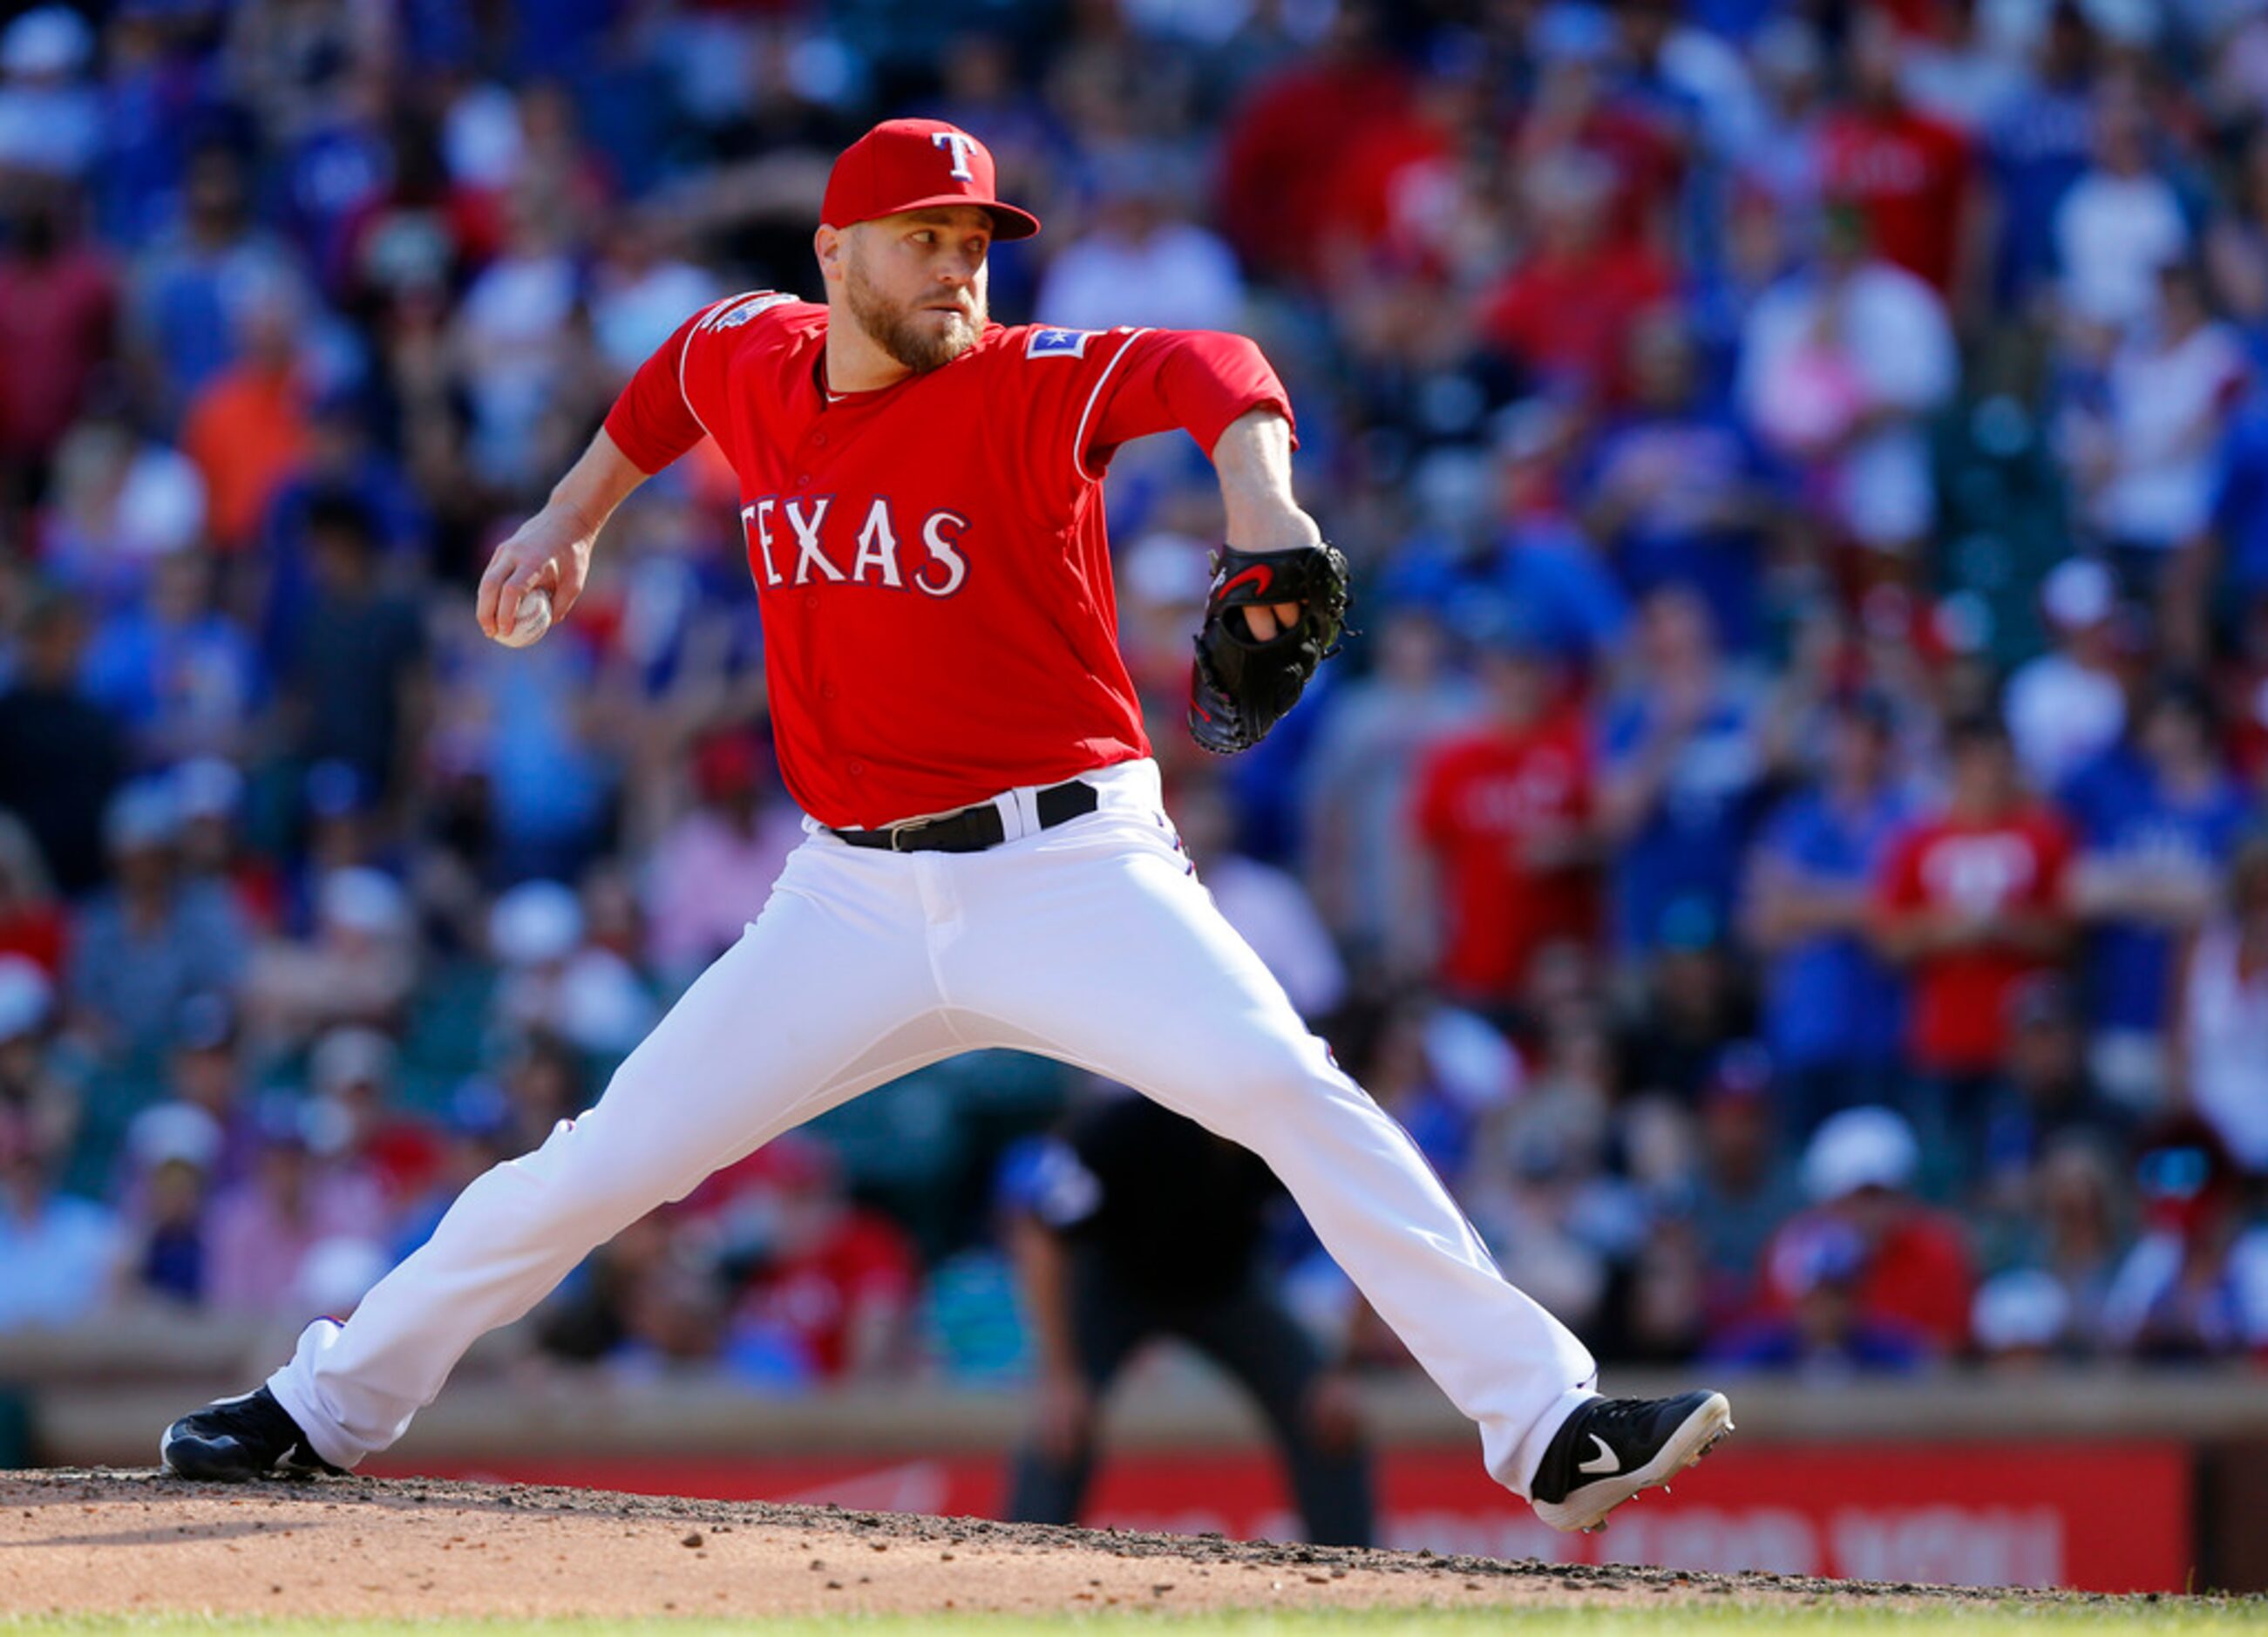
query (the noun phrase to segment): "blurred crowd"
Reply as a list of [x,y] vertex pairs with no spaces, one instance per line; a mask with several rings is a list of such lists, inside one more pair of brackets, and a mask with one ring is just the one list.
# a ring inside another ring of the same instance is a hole
[[[1180,726],[1219,495],[1186,438],[1128,447],[1110,476],[1123,639],[1188,844],[1221,907],[1456,1190],[1510,1275],[1617,1360],[1899,1372],[1947,1360],[2268,1356],[2268,11],[2262,0],[968,0],[120,1],[5,8],[0,77],[0,1331],[162,1302],[283,1320],[349,1308],[474,1176],[585,1107],[673,996],[755,916],[799,830],[765,740],[762,647],[728,472],[704,449],[632,498],[572,619],[523,653],[479,640],[469,592],[487,554],[568,465],[633,368],[696,305],[749,287],[817,294],[808,237],[831,156],[876,116],[932,114],[978,133],[1046,233],[993,253],[997,319],[1240,329],[1269,350],[1300,411],[1301,498],[1357,566],[1359,637],[1265,746],[1226,764],[1196,753]],[[620,1370],[718,1369],[775,1390],[854,1375],[1015,1381],[1032,1359],[1007,1250],[1066,1111],[1109,1092],[1004,1054],[926,1071],[762,1150],[602,1250],[537,1316],[546,1350]],[[1266,1255],[1301,1317],[1359,1362],[1393,1351],[1296,1221],[1276,1221]]]

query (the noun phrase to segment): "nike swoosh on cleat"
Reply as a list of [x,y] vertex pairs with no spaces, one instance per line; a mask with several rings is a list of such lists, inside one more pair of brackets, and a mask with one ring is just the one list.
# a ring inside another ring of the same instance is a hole
[[1618,1456],[1597,1434],[1588,1435],[1599,1452],[1593,1459],[1579,1464],[1577,1469],[1580,1472],[1594,1475],[1609,1475],[1619,1471],[1623,1466]]

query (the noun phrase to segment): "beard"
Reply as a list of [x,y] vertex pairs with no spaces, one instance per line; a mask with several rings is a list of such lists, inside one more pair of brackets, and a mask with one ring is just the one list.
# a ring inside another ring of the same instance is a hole
[[867,280],[858,262],[853,258],[846,265],[846,289],[851,313],[871,339],[895,360],[917,374],[927,373],[952,362],[974,346],[988,322],[987,301],[981,282],[971,286],[972,311],[942,315],[949,321],[941,326],[924,312],[887,300]]

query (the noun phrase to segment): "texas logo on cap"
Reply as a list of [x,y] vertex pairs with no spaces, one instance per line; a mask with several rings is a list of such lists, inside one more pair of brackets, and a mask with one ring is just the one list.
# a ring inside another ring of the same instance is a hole
[[878,218],[922,209],[969,204],[986,210],[992,218],[997,240],[1027,239],[1041,231],[1037,217],[998,199],[995,165],[989,150],[974,136],[944,121],[902,118],[879,123],[842,153],[830,172],[821,207],[821,223],[838,229]]

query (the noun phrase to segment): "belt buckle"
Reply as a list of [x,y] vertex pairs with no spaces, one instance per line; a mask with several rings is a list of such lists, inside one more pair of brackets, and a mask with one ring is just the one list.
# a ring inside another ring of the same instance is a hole
[[932,818],[920,818],[893,822],[884,828],[890,839],[888,850],[900,854],[907,850],[902,844],[902,837],[926,827],[936,821]]

